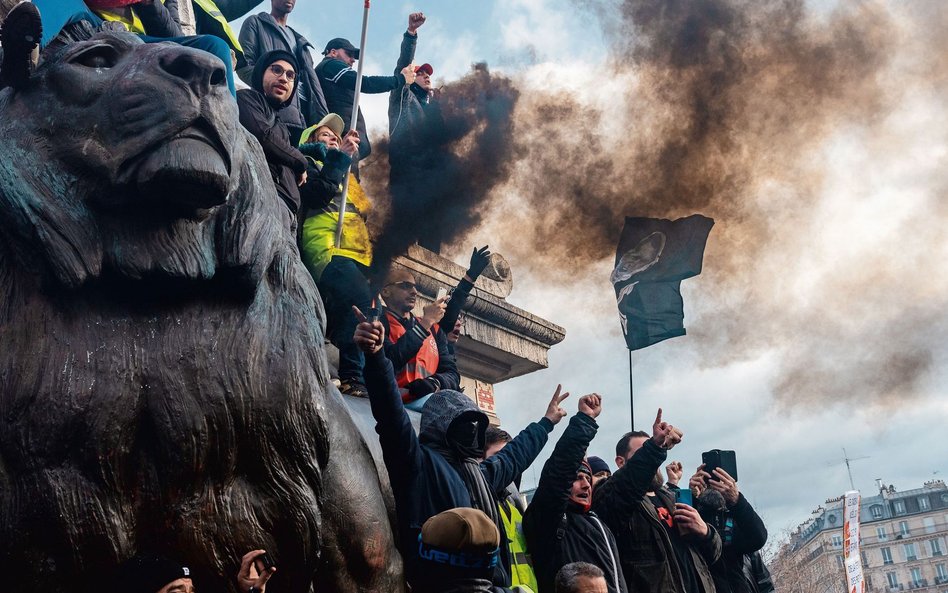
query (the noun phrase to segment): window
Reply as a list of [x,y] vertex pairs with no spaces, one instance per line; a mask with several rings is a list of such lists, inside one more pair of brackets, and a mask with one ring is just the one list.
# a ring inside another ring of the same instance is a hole
[[935,522],[934,518],[930,517],[924,517],[923,522],[924,528],[926,533],[934,533],[936,530]]
[[948,580],[948,569],[946,569],[946,564],[942,563],[935,566],[936,577],[941,580]]
[[920,568],[911,568],[911,578],[914,586],[918,587],[921,583],[922,579],[921,572]]
[[905,514],[906,510],[905,508],[905,504],[903,500],[896,500],[893,502],[895,514]]
[[932,556],[939,556],[943,555],[940,539],[933,539],[929,541],[931,553]]
[[893,562],[891,551],[891,549],[887,547],[882,547],[881,552],[884,565],[892,564]]
[[876,519],[879,519],[883,517],[883,507],[880,505],[872,505],[870,508],[871,516]]
[[840,535],[831,535],[831,545],[835,548],[841,548],[843,545],[843,537]]
[[876,529],[877,537],[878,541],[885,541],[887,540],[887,536],[886,532],[885,527],[877,527]]
[[843,555],[839,554],[837,555],[836,556],[837,566],[838,568],[842,568],[844,564],[844,560]]
[[926,511],[930,509],[930,500],[926,497],[919,497],[918,500],[919,509],[922,511]]
[[900,535],[904,536],[908,536],[910,533],[909,527],[907,522],[905,521],[900,521],[899,524],[899,529]]
[[918,559],[916,546],[915,543],[908,543],[903,545],[905,557],[907,561],[913,561]]
[[899,584],[896,573],[894,572],[887,572],[886,575],[887,581],[890,588],[898,588]]

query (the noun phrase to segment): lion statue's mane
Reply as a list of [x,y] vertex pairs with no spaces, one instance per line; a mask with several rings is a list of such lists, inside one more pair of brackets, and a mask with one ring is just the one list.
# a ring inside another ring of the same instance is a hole
[[233,591],[240,555],[264,547],[279,565],[270,587],[277,591],[402,591],[401,562],[395,550],[383,481],[339,394],[331,385],[323,346],[323,312],[315,286],[300,262],[285,207],[277,197],[260,145],[238,124],[236,105],[228,93],[219,59],[169,43],[145,44],[130,34],[102,33],[48,52],[26,88],[0,90],[0,558],[6,585],[14,590],[53,592],[98,590],[117,564],[137,553],[155,553],[184,560],[197,572],[201,591]]

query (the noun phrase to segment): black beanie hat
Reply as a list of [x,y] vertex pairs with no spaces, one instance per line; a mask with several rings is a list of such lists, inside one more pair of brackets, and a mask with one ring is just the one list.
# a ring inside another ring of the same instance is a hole
[[277,61],[286,61],[292,66],[297,75],[288,99],[276,107],[283,107],[289,104],[293,99],[297,90],[300,80],[300,74],[296,59],[291,53],[284,50],[273,50],[266,53],[255,63],[251,81],[251,85],[254,90],[263,93],[263,80],[264,72],[268,69],[270,65]]
[[183,564],[159,556],[136,556],[126,561],[119,566],[117,576],[117,590],[126,593],[155,593],[168,584],[178,579],[185,578],[192,578],[191,570]]

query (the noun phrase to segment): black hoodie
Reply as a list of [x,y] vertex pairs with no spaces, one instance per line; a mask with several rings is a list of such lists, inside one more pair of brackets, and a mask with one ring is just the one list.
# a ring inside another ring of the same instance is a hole
[[292,65],[293,69],[297,70],[295,58],[288,51],[276,50],[266,53],[256,62],[252,78],[252,88],[238,91],[237,95],[240,123],[257,139],[264,151],[278,194],[294,216],[299,209],[300,199],[297,178],[305,172],[307,163],[303,154],[291,143],[289,130],[277,116],[277,111],[291,101],[296,92],[297,85],[295,83],[287,100],[281,103],[265,95],[263,91],[263,77],[265,72],[273,62],[283,60]]
[[[434,393],[425,405],[422,414],[420,434],[416,435],[403,405],[391,362],[380,352],[366,355],[364,373],[372,410],[395,500],[398,520],[400,550],[404,558],[409,582],[416,583],[419,575],[418,539],[423,523],[429,518],[443,511],[459,507],[474,507],[470,490],[461,473],[464,469],[448,438],[451,425],[461,417],[478,420],[478,437],[481,444],[488,419],[470,398],[460,392],[445,390]],[[479,470],[494,496],[501,495],[508,484],[531,464],[546,442],[554,425],[546,418],[529,425],[497,454],[479,463]],[[495,572],[494,585],[509,586],[509,577],[502,569]],[[501,539],[501,554],[507,554],[506,538]]]

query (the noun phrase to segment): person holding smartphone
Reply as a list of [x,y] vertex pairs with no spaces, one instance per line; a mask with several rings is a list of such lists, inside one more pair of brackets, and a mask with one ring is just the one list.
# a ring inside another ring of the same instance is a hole
[[738,488],[737,481],[722,467],[714,468],[711,473],[705,471],[706,466],[702,463],[689,481],[690,490],[696,501],[695,506],[706,522],[714,526],[721,534],[724,549],[719,560],[709,566],[718,593],[759,593],[757,583],[748,578],[745,569],[745,558],[759,551],[766,544],[768,533],[762,520]]

